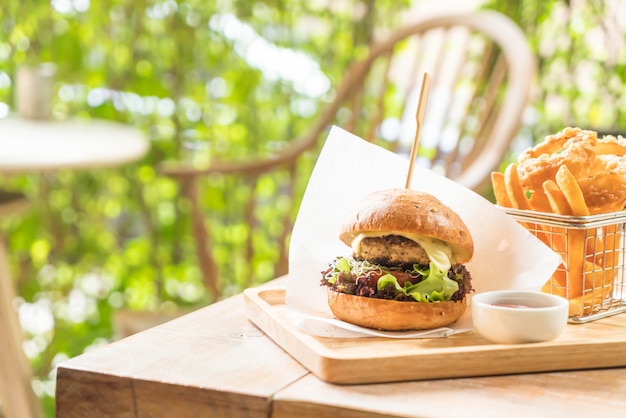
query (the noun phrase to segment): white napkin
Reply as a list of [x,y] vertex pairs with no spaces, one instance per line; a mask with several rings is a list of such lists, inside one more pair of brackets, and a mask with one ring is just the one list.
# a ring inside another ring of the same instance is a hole
[[[302,330],[315,335],[338,338],[345,337],[384,336],[398,338],[408,338],[446,336],[472,329],[469,309],[457,323],[437,330],[388,333],[355,326],[335,319],[327,304],[325,287],[320,285],[321,273],[336,256],[350,256],[352,250],[338,239],[339,228],[348,211],[364,196],[375,190],[404,187],[409,163],[407,159],[372,144],[336,126],[330,131],[307,186],[291,237],[286,299],[286,303],[296,325]],[[475,249],[473,259],[465,265],[470,272],[475,292],[505,289],[538,290],[551,276],[561,261],[559,256],[506,214],[480,195],[422,167],[416,166],[413,171],[412,188],[432,194],[460,215],[472,233]]]

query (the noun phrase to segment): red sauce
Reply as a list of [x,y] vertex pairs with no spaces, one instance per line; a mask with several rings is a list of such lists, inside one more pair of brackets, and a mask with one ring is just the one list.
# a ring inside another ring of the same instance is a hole
[[492,304],[492,306],[504,307],[509,308],[530,308],[529,306],[514,304],[499,304],[495,303],[497,304]]

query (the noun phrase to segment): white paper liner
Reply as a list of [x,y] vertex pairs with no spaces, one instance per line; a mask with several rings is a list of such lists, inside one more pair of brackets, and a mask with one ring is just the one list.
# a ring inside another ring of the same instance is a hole
[[[330,131],[307,186],[293,230],[290,246],[286,299],[287,306],[294,318],[294,323],[303,331],[320,336],[339,338],[346,337],[381,336],[397,338],[442,337],[472,329],[470,309],[457,323],[436,330],[403,332],[383,332],[356,326],[334,319],[326,301],[326,288],[320,285],[321,273],[335,257],[351,255],[351,249],[338,239],[339,228],[347,212],[364,196],[376,190],[404,187],[409,163],[407,159],[372,144],[336,126]],[[472,276],[472,283],[476,293],[504,289],[538,290],[549,279],[560,263],[559,256],[506,214],[480,195],[422,167],[416,166],[413,173],[411,188],[432,194],[460,215],[472,233],[475,249],[473,258],[466,265]]]

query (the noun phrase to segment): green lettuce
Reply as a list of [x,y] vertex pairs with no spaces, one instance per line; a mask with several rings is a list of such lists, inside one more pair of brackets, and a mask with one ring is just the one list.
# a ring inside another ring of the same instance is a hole
[[430,263],[429,268],[424,270],[421,269],[415,264],[414,269],[423,275],[423,280],[416,284],[405,282],[404,286],[400,286],[396,278],[390,272],[380,277],[377,285],[379,291],[387,286],[392,285],[399,291],[419,302],[449,301],[454,293],[458,291],[459,287],[457,282],[448,278],[447,273],[440,270],[436,267],[434,263]]
[[335,264],[334,265],[332,277],[327,281],[333,285],[336,281],[338,276],[343,272],[349,272],[351,271],[351,267],[350,263],[347,258],[342,257],[337,259]]

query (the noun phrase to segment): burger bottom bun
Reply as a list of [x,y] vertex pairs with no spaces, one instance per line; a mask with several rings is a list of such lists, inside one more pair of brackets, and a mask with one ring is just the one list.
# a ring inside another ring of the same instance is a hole
[[428,303],[422,302],[414,302],[398,301],[351,295],[328,290],[328,304],[336,318],[349,323],[364,327],[388,331],[416,330],[431,329],[449,325],[457,321],[465,311],[467,305],[466,298],[460,301],[432,302]]

